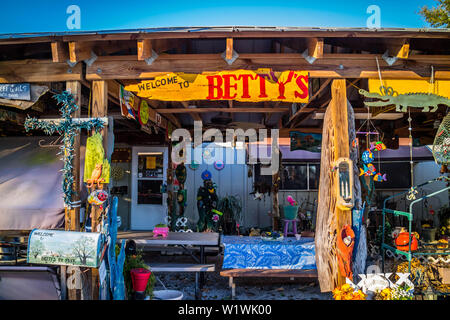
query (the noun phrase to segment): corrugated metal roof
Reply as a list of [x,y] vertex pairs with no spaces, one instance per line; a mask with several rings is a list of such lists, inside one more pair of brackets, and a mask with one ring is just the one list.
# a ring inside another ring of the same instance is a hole
[[426,33],[430,32],[437,33],[450,33],[450,28],[382,28],[378,29],[362,28],[328,28],[320,27],[270,27],[248,26],[217,26],[215,27],[172,27],[150,28],[128,29],[109,30],[87,31],[74,31],[52,32],[18,33],[14,33],[0,34],[0,39],[18,39],[23,38],[46,37],[76,36],[85,35],[125,34],[124,33],[136,34],[139,33],[154,33],[177,32],[184,32],[188,33],[197,32],[279,32],[371,32],[375,33],[392,32],[419,33]]

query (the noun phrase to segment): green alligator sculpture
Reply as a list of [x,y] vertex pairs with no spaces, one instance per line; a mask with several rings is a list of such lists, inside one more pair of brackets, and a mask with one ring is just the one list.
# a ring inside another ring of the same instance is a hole
[[360,94],[367,98],[371,98],[378,99],[378,101],[366,101],[364,102],[367,107],[382,107],[391,105],[395,105],[398,112],[407,112],[408,107],[423,108],[422,112],[430,112],[430,108],[433,107],[431,112],[435,112],[438,108],[438,105],[445,105],[450,106],[450,99],[438,95],[425,93],[417,93],[399,94],[390,87],[388,88],[381,87],[380,90],[384,95],[377,93],[371,93],[362,89],[358,90]]

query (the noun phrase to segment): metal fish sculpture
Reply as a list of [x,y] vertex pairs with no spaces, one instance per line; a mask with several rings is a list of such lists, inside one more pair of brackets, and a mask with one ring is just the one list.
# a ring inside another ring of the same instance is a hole
[[376,174],[376,168],[371,164],[364,164],[363,168],[360,168],[360,174],[359,176],[365,175],[366,176],[371,176],[375,174]]
[[362,153],[362,160],[365,164],[369,164],[369,163],[373,162],[374,158],[373,154],[370,149],[368,149]]
[[387,181],[386,174],[377,173],[376,175],[375,173],[374,180],[374,181],[379,182]]
[[372,142],[371,141],[370,150],[374,150],[379,151],[386,150],[386,147],[384,143],[380,141],[376,142]]

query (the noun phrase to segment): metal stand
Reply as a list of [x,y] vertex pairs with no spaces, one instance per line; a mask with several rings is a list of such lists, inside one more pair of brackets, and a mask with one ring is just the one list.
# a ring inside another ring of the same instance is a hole
[[[450,189],[450,187],[446,187],[430,194],[415,200],[411,202],[409,208],[409,212],[405,212],[386,208],[386,203],[390,200],[399,196],[407,194],[410,190],[389,197],[384,200],[382,215],[382,242],[381,246],[382,258],[382,272],[385,273],[385,251],[389,250],[398,254],[404,255],[408,261],[408,271],[411,272],[411,260],[414,255],[441,255],[444,253],[434,252],[411,252],[411,240],[409,242],[408,251],[402,251],[390,246],[385,243],[385,227],[386,213],[390,213],[396,216],[404,216],[408,218],[408,226],[409,240],[411,238],[412,230],[412,224],[413,218],[412,209],[413,205],[426,199],[434,196]],[[414,189],[433,183],[437,181],[448,181],[449,177],[442,176],[432,180],[428,181],[413,188]]]

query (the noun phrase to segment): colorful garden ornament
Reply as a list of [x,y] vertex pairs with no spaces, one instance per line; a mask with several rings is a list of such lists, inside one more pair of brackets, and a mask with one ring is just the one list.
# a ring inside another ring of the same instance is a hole
[[374,158],[373,154],[370,149],[368,149],[362,153],[362,160],[364,164],[368,164],[373,162]]
[[214,162],[214,168],[219,171],[223,169],[224,167],[224,162],[220,160],[218,160]]
[[204,180],[211,180],[212,176],[211,172],[207,170],[206,170],[202,172],[201,178]]
[[450,163],[450,147],[449,149],[450,143],[450,112],[442,121],[437,131],[434,141],[432,151],[435,162],[438,164],[446,166]]
[[87,185],[88,188],[93,188],[96,184],[99,189],[103,183],[108,184],[110,177],[110,166],[109,161],[105,158],[105,154],[103,146],[103,139],[101,133],[95,132],[92,136],[88,137],[86,144],[85,162],[84,181]]
[[[396,112],[408,112],[408,107],[419,108],[423,108],[422,112],[433,112],[437,111],[439,105],[443,105],[450,106],[450,99],[435,94],[422,92],[416,93],[399,94],[390,87],[380,86],[380,93],[371,93],[362,89],[358,90],[360,94],[367,98],[377,99],[379,101],[365,101],[364,104],[368,107],[383,107],[392,105],[396,105]],[[431,106],[433,109],[429,110]]]
[[199,165],[200,164],[196,161],[194,160],[193,159],[189,165],[190,169],[194,170],[194,171],[198,169]]
[[364,164],[363,166],[363,168],[364,169],[360,168],[360,172],[359,176],[372,176],[376,174],[376,169],[373,164],[369,164],[371,163],[367,164],[368,165]]

